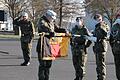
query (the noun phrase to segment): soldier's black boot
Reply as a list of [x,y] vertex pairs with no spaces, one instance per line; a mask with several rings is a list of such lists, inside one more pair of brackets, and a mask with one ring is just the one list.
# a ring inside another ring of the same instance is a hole
[[73,80],[82,80],[82,77],[77,77]]
[[22,66],[29,66],[30,64],[30,62],[25,62],[20,65]]
[[77,77],[73,80],[79,80],[79,77]]

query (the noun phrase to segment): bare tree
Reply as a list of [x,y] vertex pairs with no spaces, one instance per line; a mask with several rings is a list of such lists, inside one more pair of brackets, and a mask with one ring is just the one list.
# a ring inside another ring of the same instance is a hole
[[72,18],[76,16],[82,16],[80,17],[85,16],[85,12],[84,3],[79,1],[73,0],[75,1],[68,2],[68,0],[65,0],[63,4],[63,18],[69,18],[67,19]]
[[97,13],[103,14],[104,17],[107,18],[111,25],[112,28],[112,25],[115,19],[116,14],[119,12],[120,8],[120,0],[86,0],[85,2],[87,11],[90,13],[94,14]]
[[[13,21],[13,23],[15,19],[19,14],[20,13],[23,11],[25,11],[29,5],[28,6],[28,1],[26,0],[1,0],[0,2],[6,7],[9,13],[9,14]],[[18,28],[14,26],[14,22],[13,24],[13,29],[16,35],[17,33],[18,35]]]
[[47,4],[49,4],[49,8],[50,8],[56,11],[59,16],[58,15],[59,19],[59,25],[61,28],[63,20],[63,19],[68,18],[74,15],[81,15],[80,9],[81,10],[84,8],[83,3],[77,2],[74,0],[75,1],[63,0],[47,0]]
[[53,11],[57,12],[59,20],[59,26],[63,26],[62,25],[63,18],[70,17],[71,17],[71,13],[72,15],[75,14],[79,14],[80,16],[79,10],[84,7],[80,6],[81,5],[83,4],[79,3],[78,3],[74,1],[72,2],[70,2],[66,0],[29,0],[30,4],[29,12],[31,13],[31,17],[35,24],[36,24],[37,21],[40,15],[41,16],[46,10],[50,9],[55,10]]
[[20,12],[24,11],[29,7],[28,2],[27,0],[2,0],[1,2],[3,3],[6,8],[7,6],[11,19],[12,17],[14,21],[14,18],[18,16]]
[[35,25],[36,25],[36,23],[41,15],[46,11],[46,10],[51,9],[58,13],[59,9],[59,4],[57,0],[29,0],[30,2],[30,6],[29,11],[31,15],[31,19],[32,19]]
[[[8,9],[10,15],[13,20],[14,22],[14,20],[19,14],[20,13],[23,11],[25,11],[29,12],[29,13],[31,17],[31,18],[36,25],[37,20],[39,17],[40,16],[48,9],[52,9],[57,12],[59,20],[59,25],[61,26],[63,19],[64,18],[68,18],[72,16],[74,14],[79,14],[78,10],[82,8],[82,7],[78,5],[81,5],[81,3],[77,3],[73,1],[74,2],[70,2],[66,0],[1,0],[0,2],[2,2]],[[16,28],[14,25],[13,28],[16,34]]]
[[29,0],[30,4],[29,2],[30,7],[29,5],[29,10],[28,10],[30,14],[30,16],[36,27],[36,24],[39,18],[43,13],[44,11],[45,13],[45,0]]

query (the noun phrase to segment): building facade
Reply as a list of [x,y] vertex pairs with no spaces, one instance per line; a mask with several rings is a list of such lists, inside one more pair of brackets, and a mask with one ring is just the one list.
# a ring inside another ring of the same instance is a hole
[[[2,2],[1,2],[0,3],[0,15],[1,13],[0,18],[0,31],[12,31],[13,30],[13,26],[12,22],[13,22],[9,15],[8,10],[4,5]],[[3,1],[1,0],[0,0],[1,1]]]

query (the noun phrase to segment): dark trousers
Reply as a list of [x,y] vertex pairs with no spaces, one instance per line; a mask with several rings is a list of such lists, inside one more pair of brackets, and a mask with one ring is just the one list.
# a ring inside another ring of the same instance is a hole
[[23,54],[23,57],[25,62],[29,62],[31,58],[31,52],[32,46],[32,42],[30,43],[25,42],[21,42],[21,46]]
[[120,52],[119,52],[115,54],[114,55],[114,59],[116,71],[116,75],[118,80],[120,80]]
[[52,63],[52,61],[50,60],[39,60],[39,69],[38,76],[39,80],[49,80],[49,76],[50,70]]
[[85,74],[85,65],[87,61],[87,54],[84,53],[86,52],[82,52],[80,53],[78,54],[80,55],[73,55],[72,58],[75,71],[76,77],[76,79],[74,80],[82,80],[82,79]]

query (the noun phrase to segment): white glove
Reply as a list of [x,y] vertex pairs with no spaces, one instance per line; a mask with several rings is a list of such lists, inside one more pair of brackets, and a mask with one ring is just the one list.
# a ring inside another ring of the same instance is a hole
[[87,39],[91,41],[96,42],[97,40],[97,38],[92,36],[89,36],[85,35],[85,39]]

